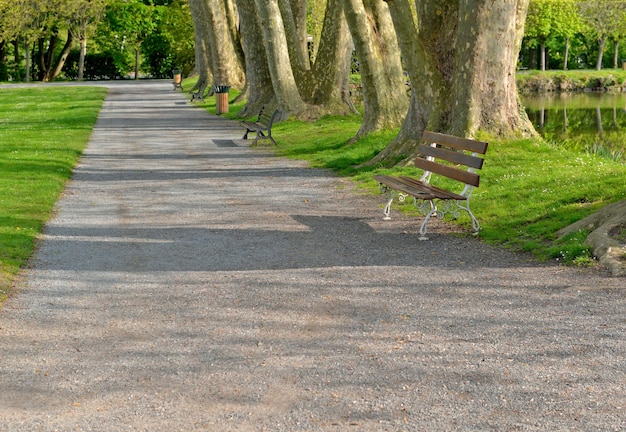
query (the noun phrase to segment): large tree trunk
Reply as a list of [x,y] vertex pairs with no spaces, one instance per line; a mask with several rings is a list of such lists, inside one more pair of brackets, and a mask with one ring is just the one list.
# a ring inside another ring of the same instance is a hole
[[275,98],[264,44],[258,42],[263,40],[263,35],[255,5],[253,1],[247,0],[236,0],[240,21],[243,25],[241,27],[241,34],[243,49],[245,56],[245,61],[246,77],[248,88],[248,97],[246,105],[239,114],[241,117],[247,117],[258,114],[262,106],[268,104]]
[[291,63],[283,21],[278,3],[279,0],[255,0],[262,30],[268,65],[278,107],[285,117],[291,114],[298,115],[305,111],[306,106],[300,95]]
[[406,163],[413,159],[424,128],[460,136],[473,137],[480,130],[496,135],[531,135],[536,133],[519,102],[515,81],[515,72],[528,0],[513,2],[507,0],[442,2],[431,0],[416,0],[419,19],[419,32],[414,36],[415,25],[409,22],[411,11],[407,0],[388,0],[404,59],[408,67],[412,90],[411,108],[397,138],[367,164],[394,162],[400,158]]
[[228,24],[226,9],[223,0],[204,0],[204,4],[206,13],[206,32],[210,42],[212,67],[214,84],[219,85],[228,85],[241,89],[244,87],[245,79],[244,67],[237,54],[239,48],[235,48],[236,42],[232,39]]
[[195,55],[195,65],[198,76],[198,80],[191,90],[196,90],[202,95],[208,86],[212,86],[213,76],[211,68],[209,40],[205,25],[203,0],[188,0],[191,15],[194,27]]
[[404,119],[408,106],[408,99],[405,88],[403,72],[400,57],[400,52],[387,5],[381,0],[343,0],[343,4],[345,13],[360,64],[360,69],[364,103],[364,113],[361,127],[357,134],[356,138],[379,129],[400,126]]
[[294,15],[291,4],[289,0],[278,0],[278,3],[283,22],[289,55],[293,72],[297,82],[303,82],[307,73],[310,69],[310,64],[306,45],[302,44],[298,28],[303,26],[297,24],[297,19],[301,17]]
[[528,0],[475,0],[460,2],[459,23],[455,49],[455,64],[453,78],[453,100],[457,102],[452,109],[449,133],[461,136],[474,136],[479,129],[498,136],[525,135],[534,133],[533,127],[520,103],[515,79],[518,55],[522,40]]
[[311,79],[307,82],[308,86],[306,93],[307,102],[317,105],[324,106],[326,110],[335,113],[346,113],[356,110],[348,98],[344,97],[349,90],[349,78],[352,49],[352,43],[340,0],[328,0],[319,47],[312,69]]
[[417,24],[414,20],[412,11],[408,0],[387,0],[403,58],[406,65],[411,87],[411,95],[409,108],[400,131],[392,143],[391,143],[367,164],[377,164],[387,160],[395,163],[398,159],[414,154],[415,150],[429,119],[430,112],[437,100],[432,90],[441,88],[441,75],[438,70],[432,68],[432,63],[427,60],[425,49],[419,37]]

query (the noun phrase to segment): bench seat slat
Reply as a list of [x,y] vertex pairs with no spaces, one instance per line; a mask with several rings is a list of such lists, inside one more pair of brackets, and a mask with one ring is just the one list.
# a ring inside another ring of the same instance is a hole
[[422,141],[430,143],[436,143],[451,147],[459,150],[463,150],[481,154],[485,154],[489,143],[443,134],[430,131],[425,131],[422,137]]
[[395,189],[408,194],[422,200],[443,199],[452,199],[460,201],[466,200],[466,197],[434,186],[429,184],[409,177],[379,176],[372,177],[379,182],[393,189]]

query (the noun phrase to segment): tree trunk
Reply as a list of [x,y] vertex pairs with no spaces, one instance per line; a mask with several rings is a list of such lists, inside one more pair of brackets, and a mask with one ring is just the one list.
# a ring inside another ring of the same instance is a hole
[[[68,31],[66,42],[55,64],[54,59],[54,46],[56,43],[50,43],[48,52],[46,54],[44,63],[45,67],[43,70],[42,81],[47,82],[55,80],[61,72],[63,67],[72,47],[74,39],[72,32]],[[56,35],[53,39],[56,41]]]
[[619,66],[619,40],[615,40],[614,43],[614,60],[613,58],[614,69],[617,69]]
[[596,70],[601,70],[602,68],[603,54],[606,43],[606,39],[607,38],[603,37],[598,41],[599,43],[598,52],[596,66]]
[[78,81],[83,81],[84,77],[84,71],[85,61],[87,46],[87,39],[86,35],[85,35],[80,38],[80,48],[78,68]]
[[135,56],[134,62],[135,60],[134,69],[134,79],[137,80],[139,79],[139,76],[140,50],[138,46],[134,48],[134,58]]
[[435,0],[417,0],[416,5],[420,20],[417,38],[413,34],[415,25],[407,22],[411,15],[408,0],[388,0],[405,62],[408,68],[412,86],[411,108],[397,138],[369,163],[394,163],[401,157],[405,163],[414,158],[417,144],[425,128],[464,137],[473,137],[480,131],[502,136],[531,136],[536,133],[519,102],[515,80],[515,73],[528,0],[512,2],[505,0],[464,0],[442,3]]
[[211,69],[209,41],[206,29],[204,17],[203,0],[188,0],[191,15],[194,27],[195,55],[195,65],[198,75],[198,79],[192,90],[196,90],[202,94],[208,86],[212,85],[213,79],[213,75]]
[[528,135],[535,133],[533,127],[520,103],[515,80],[518,55],[522,40],[528,0],[469,0],[461,2],[460,17],[455,49],[455,65],[453,77],[453,100],[458,102],[452,108],[449,132],[459,136],[474,136],[479,129],[499,136]]
[[307,102],[323,106],[330,112],[343,114],[355,110],[349,99],[345,100],[345,92],[349,90],[349,78],[352,49],[352,43],[340,0],[328,0],[318,49],[315,61],[312,67],[312,76],[308,83],[309,87],[306,91]]
[[242,25],[240,30],[245,58],[246,80],[248,88],[248,97],[246,105],[239,114],[241,117],[247,117],[258,114],[262,106],[268,104],[275,98],[264,44],[258,42],[263,40],[263,35],[255,5],[253,1],[247,0],[236,0],[237,8]]
[[283,22],[287,44],[287,48],[289,52],[289,56],[296,81],[303,82],[305,73],[310,70],[310,64],[306,45],[302,45],[296,21],[296,17],[293,13],[291,4],[289,0],[278,0],[278,3]]
[[546,57],[547,57],[546,53],[546,49],[545,40],[542,39],[539,45],[540,55],[540,70],[545,72],[546,68]]
[[[27,40],[25,43],[25,82],[30,82],[31,80],[31,68],[32,70],[31,63],[32,63],[31,58],[31,45]],[[17,49],[17,45],[16,47],[16,64],[19,64],[18,58],[19,56],[19,52]]]
[[343,0],[344,10],[360,64],[361,81],[363,90],[364,112],[361,127],[355,138],[362,136],[378,129],[398,127],[402,124],[409,105],[404,82],[404,77],[400,57],[400,51],[387,5],[381,0]]
[[563,70],[568,70],[568,62],[570,46],[570,39],[568,36],[565,41],[565,46],[564,59]]
[[229,85],[240,89],[243,88],[245,81],[245,72],[238,56],[234,41],[231,36],[228,25],[226,11],[223,1],[219,0],[204,0],[204,4],[206,8],[206,29],[209,39],[209,45],[211,49],[211,56],[214,84],[219,85]]
[[255,0],[260,21],[267,58],[267,62],[278,106],[285,118],[290,114],[298,115],[304,112],[306,107],[300,95],[289,56],[287,45],[287,39],[282,18],[277,0]]
[[427,61],[424,47],[418,35],[418,28],[413,16],[408,0],[387,0],[404,61],[406,65],[411,87],[411,95],[409,108],[400,132],[390,144],[374,158],[367,163],[371,165],[380,163],[385,160],[393,162],[406,157],[406,155],[414,155],[416,148],[428,121],[430,108],[435,105],[436,101],[432,89],[441,87],[441,78],[439,72],[430,68],[430,62]]

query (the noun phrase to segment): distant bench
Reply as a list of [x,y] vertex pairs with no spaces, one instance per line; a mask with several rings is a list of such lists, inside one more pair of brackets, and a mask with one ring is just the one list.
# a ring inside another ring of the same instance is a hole
[[265,106],[263,106],[255,122],[243,121],[240,123],[247,129],[242,139],[247,140],[249,132],[256,132],[256,136],[253,145],[257,144],[259,140],[269,139],[274,145],[278,145],[272,137],[272,128],[274,121],[278,118],[281,113],[279,110],[275,110],[271,115],[265,110]]
[[[475,234],[480,230],[480,225],[470,209],[470,199],[473,188],[479,186],[480,176],[474,171],[482,168],[484,159],[480,156],[486,153],[488,143],[429,131],[425,131],[422,138],[423,143],[418,146],[418,152],[420,156],[415,159],[415,166],[425,171],[420,179],[403,176],[395,176],[379,175],[372,177],[379,182],[382,190],[388,197],[388,201],[384,209],[385,220],[390,219],[390,209],[393,198],[398,197],[401,202],[409,195],[413,197],[416,207],[426,215],[420,229],[420,240],[426,240],[427,225],[432,215],[442,216],[448,213],[457,219],[460,210],[466,211],[470,217]],[[465,187],[459,194],[430,184],[432,173],[463,183]]]

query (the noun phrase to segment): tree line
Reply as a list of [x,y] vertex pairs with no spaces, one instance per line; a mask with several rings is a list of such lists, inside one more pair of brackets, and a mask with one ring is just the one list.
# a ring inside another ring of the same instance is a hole
[[138,76],[140,71],[152,77],[170,76],[172,68],[192,70],[194,61],[193,30],[190,25],[191,20],[187,0],[0,0],[0,81],[51,81],[60,77],[72,79],[113,79],[131,75]]
[[[622,2],[603,0],[584,1],[555,0],[319,0],[0,0],[0,58],[6,66],[6,46],[13,46],[16,58],[21,47],[27,67],[32,57],[37,78],[46,81],[59,76],[74,44],[80,45],[77,78],[83,78],[87,46],[95,47],[95,54],[106,54],[115,67],[139,76],[141,59],[153,77],[171,76],[172,68],[199,74],[195,91],[210,92],[214,85],[228,85],[238,89],[247,102],[241,116],[255,115],[262,106],[278,107],[284,114],[306,119],[361,110],[364,118],[354,139],[379,129],[399,127],[398,137],[370,163],[380,163],[413,157],[419,137],[426,128],[462,136],[476,136],[480,131],[502,136],[530,136],[535,132],[518,100],[514,77],[522,59],[531,57],[531,50],[556,54],[556,40],[569,46],[581,33],[598,41],[620,39],[614,30],[609,33],[596,22],[617,21],[623,9]],[[350,96],[351,71],[358,69],[363,99],[362,107],[353,106]],[[577,25],[568,11],[576,11]]]
[[[531,0],[529,7],[525,34],[520,57],[520,66],[530,69],[577,69],[593,67],[599,70],[603,67],[620,68],[622,58],[626,58],[626,53],[620,56],[620,41],[626,38],[626,1],[540,0]],[[612,49],[612,58],[605,60],[604,55],[608,48]],[[572,67],[571,60],[575,63]]]

